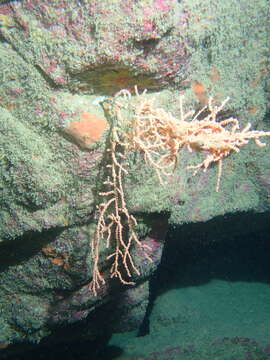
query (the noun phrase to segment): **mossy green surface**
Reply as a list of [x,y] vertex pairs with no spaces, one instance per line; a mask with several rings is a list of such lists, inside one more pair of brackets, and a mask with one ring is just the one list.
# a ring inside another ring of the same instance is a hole
[[[99,2],[90,17],[83,5],[79,8],[76,1],[68,1],[64,10],[58,8],[59,2],[43,2],[48,11],[38,14],[24,7],[24,2],[16,2],[18,15],[10,14],[0,17],[1,36],[0,51],[0,189],[1,193],[0,228],[1,253],[0,320],[0,344],[27,341],[38,342],[52,330],[47,323],[51,315],[51,306],[91,280],[90,244],[95,228],[94,214],[98,199],[98,191],[102,189],[106,139],[89,152],[84,152],[63,136],[62,128],[78,117],[80,112],[87,111],[103,115],[99,102],[124,87],[133,88],[137,81],[139,88],[149,87],[156,98],[156,104],[179,118],[179,92],[184,93],[186,110],[197,109],[202,105],[192,89],[192,82],[203,83],[206,98],[211,95],[218,100],[231,97],[223,116],[238,116],[242,128],[248,121],[266,131],[268,125],[262,122],[268,107],[269,89],[266,85],[269,80],[269,30],[268,26],[269,4],[267,0],[222,0],[214,1],[193,0],[173,1],[166,18],[162,12],[152,12],[154,1],[135,1],[124,12],[123,6],[129,2],[107,1]],[[172,225],[206,220],[225,213],[251,210],[262,211],[270,207],[269,147],[262,149],[250,143],[237,154],[232,154],[224,162],[220,191],[215,193],[217,170],[215,165],[195,176],[186,167],[200,162],[205,154],[190,153],[185,149],[181,150],[177,167],[172,177],[164,179],[164,185],[160,184],[154,170],[144,163],[142,153],[128,153],[128,174],[123,181],[128,210],[139,219],[138,232],[143,238],[151,227],[149,217],[161,214],[167,215]],[[101,267],[106,267],[105,259],[108,251],[104,242],[101,246]],[[66,28],[61,37],[62,26],[59,13]],[[89,296],[82,305],[88,308]],[[182,58],[173,56],[183,50]],[[106,16],[106,11],[112,11],[113,16]],[[45,254],[43,248],[53,248]]]
[[206,93],[215,97],[222,99],[228,96],[231,98],[231,106],[241,118],[256,124],[264,117],[268,105],[265,89],[266,84],[269,79],[269,67],[267,58],[269,57],[269,40],[270,32],[268,23],[269,13],[269,3],[265,0],[254,1],[250,0],[237,0],[208,2],[203,0],[184,0],[179,4],[181,11],[186,11],[191,15],[189,19],[189,26],[186,30],[186,36],[190,42],[191,60],[190,77],[191,81],[198,81],[204,85]]

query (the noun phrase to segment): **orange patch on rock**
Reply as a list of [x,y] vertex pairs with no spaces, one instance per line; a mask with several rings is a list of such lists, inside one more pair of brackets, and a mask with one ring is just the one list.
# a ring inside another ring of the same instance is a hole
[[193,92],[202,105],[206,105],[208,103],[208,99],[205,87],[203,84],[197,81],[193,81],[191,87]]
[[73,121],[69,126],[65,128],[65,132],[70,136],[72,140],[82,148],[87,149],[89,148],[91,144],[100,139],[105,130],[108,126],[106,119],[100,117],[94,114],[87,112],[81,112],[80,115],[81,120]]
[[258,108],[254,105],[255,106],[251,106],[247,108],[247,111],[252,114],[255,114],[258,110]]

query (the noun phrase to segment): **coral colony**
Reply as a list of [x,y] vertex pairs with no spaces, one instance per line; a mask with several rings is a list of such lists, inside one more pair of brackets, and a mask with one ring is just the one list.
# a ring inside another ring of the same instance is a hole
[[107,176],[103,183],[104,191],[99,192],[100,202],[97,208],[97,224],[95,234],[92,240],[93,279],[90,286],[93,293],[96,297],[98,289],[106,282],[98,267],[101,240],[106,242],[106,247],[113,250],[107,258],[113,260],[110,270],[111,278],[117,277],[124,284],[135,284],[127,280],[133,271],[139,275],[139,271],[135,264],[130,251],[132,246],[136,245],[142,249],[147,259],[151,262],[151,258],[147,253],[148,246],[140,242],[134,229],[137,223],[135,217],[130,214],[125,201],[124,178],[128,171],[127,154],[136,150],[141,153],[146,164],[154,169],[162,185],[164,177],[171,176],[177,164],[177,158],[181,149],[185,147],[190,151],[202,151],[206,154],[204,160],[195,166],[188,166],[188,169],[194,169],[194,174],[200,169],[206,170],[213,163],[217,163],[218,167],[216,191],[219,191],[222,172],[222,160],[232,152],[240,152],[240,147],[248,143],[250,139],[254,139],[259,148],[266,145],[258,139],[263,136],[270,136],[270,132],[250,130],[251,125],[249,124],[241,130],[237,119],[231,117],[218,122],[217,117],[230,98],[225,99],[218,107],[213,104],[213,99],[209,98],[208,105],[198,112],[192,111],[184,113],[183,106],[183,97],[180,95],[180,119],[175,118],[172,114],[154,105],[154,98],[150,99],[144,96],[146,91],[140,94],[135,86],[135,99],[131,104],[132,96],[128,90],[122,90],[115,95],[109,107],[111,126],[108,144],[106,150]]

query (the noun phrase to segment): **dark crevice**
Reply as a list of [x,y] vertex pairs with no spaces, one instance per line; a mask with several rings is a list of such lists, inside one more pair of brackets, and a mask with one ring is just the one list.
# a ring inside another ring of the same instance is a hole
[[221,279],[228,282],[257,282],[270,283],[270,233],[269,212],[261,214],[250,213],[243,214],[219,216],[207,222],[190,224],[171,228],[168,233],[163,252],[161,262],[156,272],[150,281],[150,292],[149,303],[144,320],[138,332],[138,336],[144,336],[150,333],[150,317],[156,297],[172,289],[201,285],[209,282],[213,279]]
[[36,232],[32,231],[26,232],[24,235],[12,240],[8,240],[0,244],[0,272],[5,270],[8,267],[17,265],[31,258],[41,251],[41,249],[55,239],[61,232],[64,228],[53,228],[55,229],[43,230],[42,233],[42,237],[40,232]]

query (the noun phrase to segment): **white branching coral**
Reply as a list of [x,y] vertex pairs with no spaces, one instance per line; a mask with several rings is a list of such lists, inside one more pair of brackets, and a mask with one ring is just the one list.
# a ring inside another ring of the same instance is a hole
[[[110,272],[112,277],[117,277],[124,284],[133,284],[133,281],[126,280],[125,276],[131,278],[133,270],[139,275],[139,271],[135,264],[130,251],[134,244],[147,251],[147,246],[142,244],[139,240],[134,229],[136,225],[136,218],[129,213],[126,203],[123,181],[124,177],[128,172],[128,167],[125,162],[127,153],[137,150],[142,153],[145,163],[156,171],[159,181],[163,185],[163,178],[172,175],[177,163],[179,153],[184,146],[191,152],[196,151],[202,151],[206,156],[199,164],[186,167],[194,170],[194,175],[200,169],[206,171],[213,162],[218,164],[216,191],[219,191],[222,172],[222,160],[232,152],[240,152],[240,147],[248,143],[250,139],[254,139],[256,144],[261,147],[266,145],[260,141],[260,137],[270,136],[270,132],[251,130],[250,123],[241,130],[237,119],[232,117],[222,120],[217,118],[230,98],[225,99],[219,106],[215,106],[211,97],[208,104],[198,112],[192,111],[185,113],[183,107],[183,97],[180,95],[180,120],[162,108],[155,107],[153,98],[145,97],[145,91],[140,95],[135,87],[136,98],[133,103],[129,90],[122,90],[116,94],[111,108],[114,118],[107,151],[110,161],[107,165],[108,177],[103,183],[105,190],[98,194],[103,200],[97,207],[97,224],[95,236],[92,241],[93,279],[91,286],[94,296],[105,281],[98,269],[100,242],[104,240],[108,249],[114,249],[107,259],[112,261]],[[151,257],[144,251],[147,258],[151,262]],[[130,116],[125,116],[127,108]]]
[[107,158],[111,160],[107,166],[107,178],[102,184],[107,191],[99,192],[99,196],[104,199],[97,207],[97,221],[96,230],[91,242],[91,247],[93,263],[93,279],[89,286],[96,297],[97,291],[105,282],[103,275],[99,272],[99,254],[101,241],[105,241],[107,249],[113,249],[111,253],[107,256],[107,260],[112,260],[110,271],[111,278],[119,278],[120,282],[127,285],[133,285],[133,281],[126,280],[126,278],[131,278],[133,270],[138,276],[140,273],[134,262],[130,251],[132,246],[136,245],[141,248],[145,256],[150,262],[152,261],[146,250],[151,248],[140,242],[134,229],[137,224],[136,218],[130,214],[126,205],[124,188],[123,187],[123,178],[128,172],[125,166],[125,160],[126,158],[123,145],[120,140],[115,127],[113,128],[110,140],[110,145],[107,149]]
[[[260,137],[265,136],[270,136],[270,132],[250,130],[251,125],[249,124],[241,130],[237,119],[231,117],[221,121],[216,118],[230,98],[225,99],[219,106],[213,106],[213,98],[209,98],[209,104],[196,113],[192,111],[184,114],[183,105],[183,97],[180,95],[180,119],[175,118],[171,113],[167,112],[163,109],[154,107],[154,99],[150,100],[144,100],[135,108],[133,117],[132,130],[129,134],[128,142],[132,148],[141,150],[144,155],[145,162],[155,169],[162,184],[162,175],[171,175],[177,164],[177,158],[180,151],[185,145],[190,152],[195,151],[204,151],[206,155],[205,159],[200,163],[194,166],[188,166],[187,169],[195,169],[194,175],[201,167],[205,172],[211,163],[218,162],[218,173],[216,191],[219,190],[222,171],[222,160],[229,155],[231,151],[240,152],[240,147],[248,143],[250,139],[254,139],[256,144],[261,147],[266,145],[260,141]],[[201,119],[200,118],[205,112],[207,115]]]

